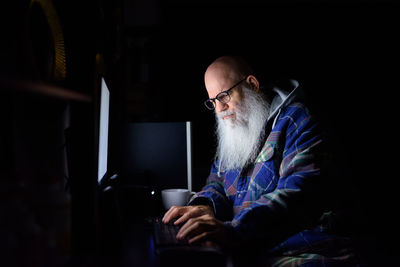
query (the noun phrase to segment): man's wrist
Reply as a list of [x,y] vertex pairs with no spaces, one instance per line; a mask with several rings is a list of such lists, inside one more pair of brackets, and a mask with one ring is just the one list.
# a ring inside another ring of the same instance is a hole
[[187,204],[191,206],[202,205],[206,205],[211,207],[212,209],[213,207],[213,203],[209,198],[203,197],[197,197],[193,199]]

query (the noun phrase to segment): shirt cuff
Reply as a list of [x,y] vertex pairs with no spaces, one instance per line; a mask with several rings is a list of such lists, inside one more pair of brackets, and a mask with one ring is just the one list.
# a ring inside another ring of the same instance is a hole
[[204,197],[196,197],[189,201],[190,202],[186,205],[192,206],[199,205],[207,205],[213,208],[214,209],[212,200],[208,199],[210,198]]

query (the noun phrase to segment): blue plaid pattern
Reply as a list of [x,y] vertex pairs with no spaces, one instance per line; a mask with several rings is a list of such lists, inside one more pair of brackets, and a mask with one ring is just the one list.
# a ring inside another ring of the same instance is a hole
[[[269,248],[269,252],[287,256],[300,255],[318,255],[325,253],[321,249],[321,243],[325,250],[333,250],[328,244],[334,243],[346,248],[347,239],[335,236],[325,232],[325,228],[318,224],[318,219],[325,213],[317,208],[320,200],[315,193],[319,191],[321,167],[323,159],[322,147],[323,139],[316,123],[303,103],[295,102],[282,109],[275,125],[268,135],[264,144],[255,162],[245,169],[225,171],[218,169],[220,164],[217,159],[213,164],[205,187],[195,197],[191,203],[196,203],[196,199],[202,199],[207,198],[213,206],[217,218],[224,221],[227,228],[236,239],[244,242],[262,244]],[[317,258],[316,256],[307,256],[302,259]]]

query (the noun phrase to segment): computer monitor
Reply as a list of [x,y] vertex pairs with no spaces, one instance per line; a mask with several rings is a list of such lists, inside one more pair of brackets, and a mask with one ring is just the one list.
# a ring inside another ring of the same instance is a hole
[[121,168],[123,176],[132,184],[142,186],[149,186],[161,190],[167,188],[187,188],[192,191],[192,167],[191,144],[191,122],[180,121],[182,122],[147,122],[127,123],[124,127],[122,134],[122,160]]
[[102,180],[107,174],[108,150],[108,144],[109,122],[109,117],[110,97],[110,93],[106,83],[104,77],[101,77],[100,101],[99,120],[99,124],[98,157],[98,176],[97,174],[98,183],[100,184]]

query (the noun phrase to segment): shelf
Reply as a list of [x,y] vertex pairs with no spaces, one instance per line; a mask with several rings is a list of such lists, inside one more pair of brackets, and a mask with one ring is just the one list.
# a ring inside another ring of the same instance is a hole
[[8,80],[0,79],[0,89],[13,92],[18,92],[27,93],[35,95],[57,99],[66,100],[89,103],[92,102],[92,96],[74,91],[69,89],[48,84],[40,82],[25,81],[19,80]]

